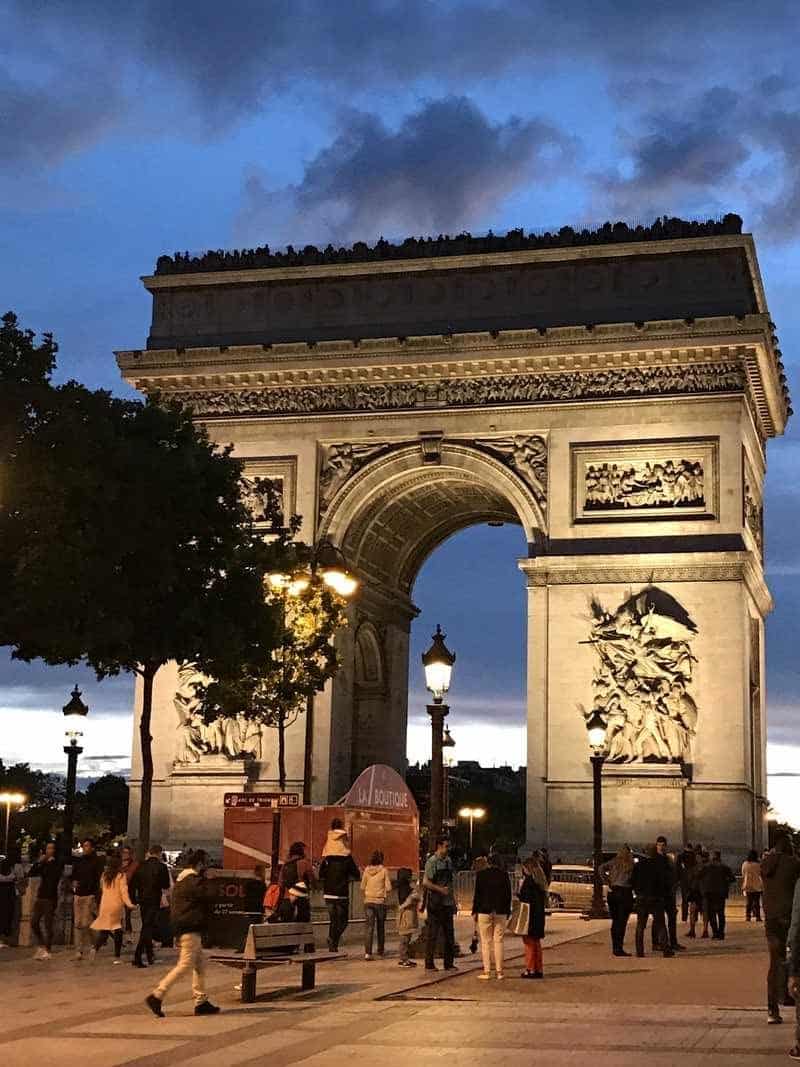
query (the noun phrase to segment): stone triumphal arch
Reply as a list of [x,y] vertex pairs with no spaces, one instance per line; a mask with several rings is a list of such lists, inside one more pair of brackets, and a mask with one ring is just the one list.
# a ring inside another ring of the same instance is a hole
[[[646,231],[614,227],[580,237],[455,239],[274,255],[267,251],[160,258],[156,273],[143,279],[154,303],[147,348],[117,353],[124,378],[138,389],[182,399],[220,443],[232,442],[250,477],[271,477],[282,494],[284,512],[303,515],[302,539],[329,538],[342,547],[363,584],[341,642],[342,670],[316,704],[313,796],[318,803],[341,796],[359,770],[375,761],[404,768],[411,588],[423,560],[450,534],[473,523],[508,522],[522,526],[529,550],[519,564],[528,599],[528,837],[565,855],[586,853],[592,792],[584,721],[594,707],[603,711],[610,735],[604,789],[608,843],[666,832],[673,840],[701,838],[731,849],[763,841],[765,813],[764,618],[772,606],[763,573],[763,487],[767,439],[783,432],[789,411],[779,349],[765,301],[752,239],[729,216],[722,223],[661,225]],[[274,737],[227,719],[202,729],[192,717],[191,673],[176,666],[159,672],[154,719],[153,834],[166,842],[220,842],[222,792],[275,786]],[[288,739],[289,778],[302,778],[302,725]],[[138,752],[134,752],[132,821],[136,819]]]

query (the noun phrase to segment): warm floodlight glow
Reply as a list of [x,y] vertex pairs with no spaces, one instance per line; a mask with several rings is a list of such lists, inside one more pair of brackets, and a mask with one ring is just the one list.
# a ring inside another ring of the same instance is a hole
[[586,723],[589,743],[592,749],[599,753],[604,748],[606,739],[606,723],[599,711],[594,708]]
[[27,796],[21,793],[11,792],[0,793],[0,804],[3,804],[11,806],[23,806],[27,801]]

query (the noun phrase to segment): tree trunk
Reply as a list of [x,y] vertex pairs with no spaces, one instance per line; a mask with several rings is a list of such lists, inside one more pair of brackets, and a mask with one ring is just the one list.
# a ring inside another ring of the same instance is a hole
[[158,666],[146,665],[141,672],[143,683],[143,700],[139,728],[142,765],[142,773],[140,793],[139,836],[139,849],[146,851],[150,843],[150,826],[153,771],[151,725],[153,685]]
[[285,714],[281,709],[278,719],[278,759],[279,781],[279,788],[282,793],[286,788],[285,744]]

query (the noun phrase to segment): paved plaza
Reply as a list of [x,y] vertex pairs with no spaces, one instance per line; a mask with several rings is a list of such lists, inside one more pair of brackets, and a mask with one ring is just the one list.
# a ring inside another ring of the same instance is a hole
[[[733,920],[725,943],[697,940],[675,958],[616,959],[610,956],[606,924],[557,915],[549,922],[543,983],[520,980],[519,940],[509,938],[506,981],[479,982],[477,957],[465,956],[453,977],[398,968],[392,941],[387,961],[364,962],[358,951],[359,927],[353,928],[347,942],[348,960],[319,967],[317,990],[299,993],[299,968],[290,967],[260,972],[258,1001],[243,1006],[234,990],[235,972],[210,966],[210,993],[224,1011],[214,1018],[194,1018],[188,983],[178,986],[162,1021],[150,1016],[141,1000],[175,955],[165,950],[151,975],[125,965],[113,967],[109,950],[94,963],[75,963],[62,950],[48,963],[33,962],[29,949],[2,953],[3,1009],[0,1060],[4,1067],[40,1065],[111,1067],[160,1067],[180,1062],[197,1066],[268,1064],[272,1067],[332,1067],[359,1062],[429,1066],[444,1064],[578,1063],[590,1060],[601,1067],[646,1064],[650,1067],[780,1064],[793,1041],[792,1011],[786,1010],[784,1026],[767,1027],[764,1000],[766,946],[762,928]],[[461,945],[469,943],[469,920],[460,920]]]

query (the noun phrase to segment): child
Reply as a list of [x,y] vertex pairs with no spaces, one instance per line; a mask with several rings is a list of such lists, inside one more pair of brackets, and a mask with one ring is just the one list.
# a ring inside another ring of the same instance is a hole
[[419,892],[412,883],[412,871],[407,868],[399,868],[397,877],[398,911],[398,932],[400,936],[400,956],[399,965],[403,967],[415,967],[417,963],[409,958],[409,947],[413,934],[418,928],[418,912],[421,898]]

